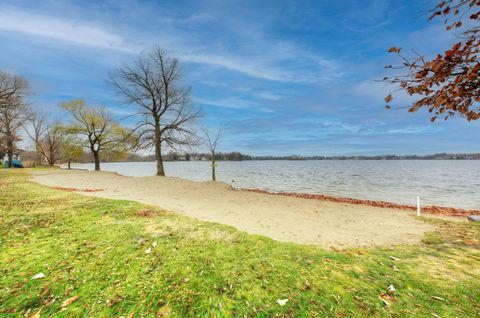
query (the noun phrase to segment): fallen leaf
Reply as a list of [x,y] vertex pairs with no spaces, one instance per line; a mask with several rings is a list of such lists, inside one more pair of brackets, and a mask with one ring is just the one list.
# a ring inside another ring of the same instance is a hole
[[41,310],[40,310],[34,314],[28,317],[31,318],[40,318],[40,314]]
[[389,258],[395,261],[399,261],[400,259],[393,256],[389,256]]
[[80,297],[76,296],[74,296],[62,302],[61,307],[67,307],[77,300]]
[[150,247],[146,249],[145,252],[146,254],[150,254],[151,252],[151,248]]
[[395,292],[396,290],[394,286],[393,285],[389,285],[387,288],[388,291],[391,292]]
[[38,279],[43,278],[45,277],[44,273],[41,272],[37,274],[32,277],[31,279],[34,280]]
[[277,303],[281,306],[284,306],[288,301],[288,299],[277,299]]
[[437,300],[442,301],[446,300],[442,298],[437,296],[431,296],[431,298]]

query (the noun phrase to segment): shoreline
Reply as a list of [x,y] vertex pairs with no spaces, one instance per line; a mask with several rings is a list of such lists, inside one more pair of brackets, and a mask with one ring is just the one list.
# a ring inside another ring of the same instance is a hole
[[30,172],[30,179],[44,185],[63,191],[67,191],[89,196],[134,201],[158,207],[165,211],[177,213],[203,221],[225,224],[250,234],[262,235],[279,241],[338,248],[372,246],[388,246],[406,244],[415,244],[421,241],[425,233],[436,230],[436,226],[416,217],[411,211],[340,202],[313,200],[289,196],[273,196],[269,194],[250,191],[237,191],[224,182],[197,182],[175,177],[126,177],[113,172],[99,172],[56,170],[57,171]]
[[[416,211],[416,207],[417,206],[381,200],[360,199],[348,197],[320,194],[268,190],[259,188],[236,188],[229,184],[222,181],[217,181],[217,183],[221,183],[231,187],[234,191],[260,193],[269,195],[273,195],[320,201],[338,203],[344,203],[391,209],[411,211]],[[432,205],[421,206],[421,213],[432,215],[457,217],[460,218],[465,218],[470,215],[480,215],[480,210]],[[52,187],[60,190],[84,192],[94,192],[103,191],[103,189],[80,189],[72,188]],[[100,171],[105,174],[105,172],[114,174],[118,176],[129,178],[148,178],[154,176],[127,176],[115,171]],[[182,180],[201,184],[211,182],[209,181],[197,181],[179,177],[169,177],[164,178],[177,178]],[[82,168],[72,168],[71,170],[76,171],[95,172],[90,170]],[[59,166],[60,170],[66,171],[70,170]]]
[[[292,197],[313,200],[341,203],[345,203],[375,207],[394,209],[413,211],[416,211],[416,206],[397,203],[379,200],[355,199],[356,198],[341,197],[319,194],[315,194],[292,192],[280,192],[251,188],[237,188],[236,191],[250,192],[281,196]],[[480,210],[436,206],[421,206],[421,212],[424,213],[434,215],[460,217],[466,217],[470,215],[480,215]]]

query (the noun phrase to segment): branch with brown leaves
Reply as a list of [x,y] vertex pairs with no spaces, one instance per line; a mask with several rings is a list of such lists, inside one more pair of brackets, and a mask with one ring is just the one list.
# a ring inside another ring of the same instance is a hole
[[[443,16],[447,31],[458,31],[460,40],[442,54],[438,54],[434,59],[428,60],[423,56],[415,52],[413,57],[407,57],[402,54],[400,48],[394,47],[390,48],[387,52],[397,54],[402,61],[402,65],[397,67],[390,65],[385,68],[393,70],[406,70],[405,74],[383,78],[384,82],[398,86],[399,90],[403,90],[411,96],[419,97],[408,108],[411,113],[426,107],[432,115],[431,122],[435,121],[439,117],[443,117],[445,120],[454,115],[465,117],[468,121],[480,119],[480,40],[479,36],[480,29],[478,25],[480,21],[480,0],[444,0],[439,3],[435,9],[431,11],[430,19]],[[391,93],[385,99],[387,109],[392,107],[388,104],[395,98]],[[465,30],[461,29],[465,19],[473,24]]]

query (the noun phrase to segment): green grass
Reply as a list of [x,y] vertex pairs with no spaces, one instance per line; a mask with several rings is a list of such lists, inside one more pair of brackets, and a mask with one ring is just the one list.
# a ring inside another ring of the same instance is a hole
[[[93,198],[51,189],[29,182],[27,178],[29,169],[0,170],[0,317],[28,317],[40,311],[40,317],[119,317],[377,317],[477,317],[480,311],[480,226],[473,224],[460,224],[437,220],[438,231],[425,236],[423,243],[415,246],[402,246],[391,248],[352,249],[336,252],[316,247],[277,242],[264,237],[246,234],[227,226],[197,221],[133,202]],[[75,295],[78,299],[62,309],[61,303]],[[387,287],[392,284],[397,291],[388,296]],[[277,303],[277,299],[289,299],[284,307]],[[45,278],[32,280],[33,275],[45,273]],[[155,214],[143,216],[146,209]]]

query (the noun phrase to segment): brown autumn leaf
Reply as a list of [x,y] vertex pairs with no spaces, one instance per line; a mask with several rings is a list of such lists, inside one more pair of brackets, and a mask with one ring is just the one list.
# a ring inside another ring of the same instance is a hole
[[392,95],[390,93],[388,96],[384,98],[385,102],[388,103],[393,99]]
[[392,47],[387,51],[390,53],[400,53],[401,49],[396,47]]
[[79,297],[78,296],[74,296],[62,302],[61,307],[67,307],[77,300],[78,300]]

